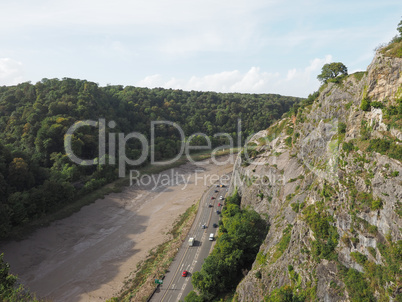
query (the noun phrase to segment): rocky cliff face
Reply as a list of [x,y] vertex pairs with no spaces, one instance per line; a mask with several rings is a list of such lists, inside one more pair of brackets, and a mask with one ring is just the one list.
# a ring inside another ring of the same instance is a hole
[[[402,59],[392,58],[377,54],[366,72],[350,75],[336,83],[332,82],[321,87],[319,97],[310,104],[300,108],[296,116],[285,118],[267,129],[256,134],[237,158],[229,194],[237,190],[242,197],[242,207],[250,206],[269,220],[270,229],[251,270],[237,288],[235,300],[242,301],[294,301],[281,299],[287,295],[303,300],[336,301],[402,301],[401,265],[402,261],[402,163],[401,103],[402,97]],[[370,104],[362,110],[361,102]]]

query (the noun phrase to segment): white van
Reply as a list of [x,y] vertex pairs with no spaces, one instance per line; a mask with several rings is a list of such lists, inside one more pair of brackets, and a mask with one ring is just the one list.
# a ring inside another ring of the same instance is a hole
[[190,237],[188,243],[190,247],[194,245],[194,238],[192,237]]
[[210,241],[213,241],[214,239],[214,234],[212,233],[210,233],[209,238]]

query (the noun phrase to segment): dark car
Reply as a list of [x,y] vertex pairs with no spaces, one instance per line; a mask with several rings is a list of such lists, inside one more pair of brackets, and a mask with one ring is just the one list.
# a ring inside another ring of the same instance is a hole
[[218,190],[214,190],[215,193],[220,192]]
[[215,212],[219,215],[221,212],[218,210]]
[[215,197],[211,197],[211,199],[215,199]]
[[188,273],[187,269],[186,271],[185,269],[182,274],[182,277],[186,277]]
[[213,225],[214,228],[217,228],[218,226],[215,222]]
[[212,207],[212,204],[209,204],[208,207]]

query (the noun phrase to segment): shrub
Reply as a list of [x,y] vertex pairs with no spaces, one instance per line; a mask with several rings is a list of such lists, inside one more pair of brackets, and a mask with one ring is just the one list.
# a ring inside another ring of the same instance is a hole
[[342,145],[342,149],[348,153],[353,150],[354,150],[354,146],[352,142],[346,142],[348,143],[343,143]]
[[369,111],[371,107],[370,100],[367,98],[363,98],[361,102],[360,108],[364,111]]
[[343,134],[341,133],[346,133],[346,127],[347,127],[345,123],[341,122],[338,124],[338,133]]
[[380,102],[376,101],[374,101],[370,103],[371,106],[375,108],[382,108],[380,109],[384,108],[384,104]]
[[273,253],[272,261],[275,262],[284,252],[287,249],[290,242],[291,236],[291,231],[293,226],[290,224],[288,224],[286,228],[283,231],[282,237],[281,239],[276,246],[276,250],[274,254]]
[[297,213],[299,213],[300,210],[303,209],[304,205],[304,202],[300,203],[292,203],[291,206],[292,210]]
[[285,143],[288,147],[292,147],[292,137],[288,136],[290,137],[288,137],[285,139]]
[[380,198],[376,198],[378,199],[373,200],[371,204],[371,208],[372,210],[376,210],[381,208],[383,207],[383,203],[381,199]]
[[[306,208],[303,212],[304,216],[303,218],[307,223],[314,233],[316,240],[312,242],[312,252],[313,256],[317,259],[322,259],[333,260],[337,258],[336,253],[334,253],[335,248],[338,244],[339,235],[336,228],[329,223],[333,221],[333,218],[326,213],[322,208],[324,203],[320,202],[315,205],[311,205]],[[317,205],[318,209],[315,209]]]
[[372,234],[375,235],[378,233],[378,229],[377,226],[373,225],[369,225],[367,231]]
[[367,260],[367,256],[362,254],[358,252],[351,252],[350,254],[351,256],[358,264],[363,265],[364,265]]
[[371,288],[364,278],[363,274],[354,269],[349,269],[343,266],[341,266],[338,268],[340,272],[347,289],[350,299],[353,302],[367,301],[368,302],[375,301]]
[[375,258],[376,258],[376,252],[375,248],[371,247],[369,247],[367,248],[371,255]]
[[368,148],[367,151],[375,151],[380,153],[383,154],[389,150],[390,148],[391,143],[387,140],[383,139],[376,138],[378,139],[374,139],[370,140],[370,143]]

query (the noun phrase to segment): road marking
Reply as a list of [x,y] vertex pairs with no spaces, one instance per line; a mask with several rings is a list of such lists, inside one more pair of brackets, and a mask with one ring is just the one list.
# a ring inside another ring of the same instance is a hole
[[[175,279],[178,275],[180,268],[183,268],[185,258],[189,249],[189,246],[187,246],[184,254],[181,259],[176,271],[173,276],[160,302],[164,301],[170,287]],[[193,236],[188,235],[188,237],[195,237],[196,229],[199,222],[203,219],[202,215],[204,211],[200,210],[197,214],[197,222],[194,222],[193,226],[191,227],[194,234]],[[209,214],[208,225],[210,224],[213,212],[215,207],[213,206]],[[198,246],[196,252],[195,259],[198,258],[201,251],[201,246]],[[207,229],[205,229],[201,237],[203,243],[206,239]],[[196,259],[191,265],[187,266],[187,268],[190,266],[189,271],[193,270],[197,261]],[[181,291],[183,291],[187,285],[188,281],[191,278],[186,278]],[[212,187],[208,190],[207,188],[206,192],[210,192],[215,189]],[[182,295],[182,292],[178,294],[178,301]],[[172,295],[170,295],[167,302],[171,301]],[[175,284],[174,283],[171,289],[174,289]],[[208,198],[208,193],[206,193],[206,197],[203,198]],[[215,246],[213,243],[210,247]],[[216,203],[214,199],[213,204]],[[211,248],[210,249],[209,253],[211,252]],[[208,203],[206,201],[206,206]],[[207,212],[204,213],[208,215]],[[218,193],[220,193],[220,189],[219,191]]]
[[[185,252],[183,256],[175,273],[173,276],[171,281],[168,287],[167,288],[168,290],[169,288],[173,282],[179,271],[180,267],[181,267],[185,257],[189,249],[189,247],[187,247]],[[168,292],[168,291],[167,289],[161,300],[161,302],[163,301],[166,296]]]

